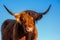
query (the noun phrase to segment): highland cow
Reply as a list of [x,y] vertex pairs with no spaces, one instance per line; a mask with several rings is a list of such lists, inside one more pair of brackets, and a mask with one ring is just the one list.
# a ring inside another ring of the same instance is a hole
[[15,20],[9,19],[5,20],[3,24],[2,25],[2,30],[1,28],[2,36],[2,40],[37,40],[38,33],[35,25],[35,22],[42,18],[43,16],[44,15],[48,12],[51,6],[51,4],[46,11],[42,13],[34,12],[36,11],[28,10],[24,11],[17,14],[15,14],[8,9],[5,5],[3,5],[6,10],[13,16],[17,19]]

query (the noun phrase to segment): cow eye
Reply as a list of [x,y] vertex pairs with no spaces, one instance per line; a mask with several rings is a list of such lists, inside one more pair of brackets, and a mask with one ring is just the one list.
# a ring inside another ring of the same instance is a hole
[[20,18],[20,21],[23,23],[27,23],[25,22],[27,21],[22,18]]

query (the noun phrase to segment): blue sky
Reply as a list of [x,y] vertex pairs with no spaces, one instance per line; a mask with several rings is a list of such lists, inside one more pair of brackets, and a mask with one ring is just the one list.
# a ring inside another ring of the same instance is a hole
[[[33,10],[37,12],[43,12],[48,8],[50,4],[52,5],[50,11],[49,10],[48,14],[44,15],[42,19],[37,22],[36,25],[38,32],[38,40],[60,40],[60,0],[17,0],[19,1],[15,0],[0,0],[0,30],[1,28],[1,26],[4,21],[4,20],[9,19],[16,19],[12,16],[4,9],[3,4],[7,6],[10,10],[16,13],[26,10]],[[1,31],[0,32],[0,40],[1,40]]]

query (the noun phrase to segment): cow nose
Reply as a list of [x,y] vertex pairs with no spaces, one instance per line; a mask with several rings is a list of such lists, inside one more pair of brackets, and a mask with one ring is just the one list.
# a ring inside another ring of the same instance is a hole
[[33,28],[31,27],[27,27],[26,30],[28,32],[32,32],[33,30]]

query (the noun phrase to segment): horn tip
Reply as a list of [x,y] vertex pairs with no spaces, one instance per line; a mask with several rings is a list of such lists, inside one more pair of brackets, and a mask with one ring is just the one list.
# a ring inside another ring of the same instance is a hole
[[51,8],[51,3],[50,6]]
[[4,3],[3,6],[5,7]]

